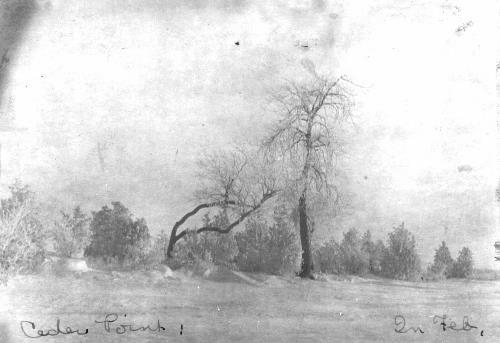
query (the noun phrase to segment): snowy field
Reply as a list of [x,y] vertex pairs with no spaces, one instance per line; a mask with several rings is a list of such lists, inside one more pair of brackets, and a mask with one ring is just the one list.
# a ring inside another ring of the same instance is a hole
[[175,272],[172,278],[153,272],[123,273],[105,273],[91,272],[78,276],[55,277],[41,276],[21,276],[11,280],[7,286],[0,288],[0,341],[4,343],[27,342],[226,342],[485,342],[500,341],[500,283],[492,281],[454,281],[416,283],[356,278],[347,281],[337,280],[310,281],[261,275],[222,273],[206,279]]

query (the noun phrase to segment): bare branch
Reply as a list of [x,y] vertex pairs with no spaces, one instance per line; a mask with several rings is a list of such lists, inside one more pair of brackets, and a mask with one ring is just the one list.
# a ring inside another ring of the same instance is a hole
[[[259,203],[249,210],[240,215],[237,219],[227,226],[228,227],[223,228],[211,226],[203,227],[196,230],[197,233],[209,232],[228,233],[235,227],[245,220],[249,216],[256,211],[268,200],[275,196],[277,192],[269,192],[271,193],[264,194],[262,198]],[[181,238],[188,232],[184,231],[177,236],[177,240]]]
[[[272,151],[275,158],[281,156],[285,163],[290,163],[297,166],[301,166],[296,175],[292,177],[294,183],[302,183],[306,188],[310,185],[316,184],[320,189],[327,188],[325,175],[333,164],[334,156],[343,153],[342,142],[340,138],[343,123],[350,117],[352,105],[349,92],[341,85],[346,78],[342,76],[332,80],[319,77],[309,84],[302,84],[288,83],[280,94],[274,97],[281,104],[285,104],[288,111],[284,111],[277,125],[263,144],[267,151]],[[319,187],[320,183],[324,183],[326,187]],[[310,178],[316,180],[304,180]],[[311,169],[311,174],[307,171]]]
[[267,200],[276,195],[279,191],[276,177],[270,168],[272,165],[260,159],[250,151],[240,150],[208,155],[198,163],[200,168],[198,172],[199,178],[203,180],[202,187],[194,193],[202,203],[186,214],[172,226],[169,244],[167,250],[166,257],[171,257],[175,243],[186,234],[186,230],[178,233],[179,228],[200,211],[207,208],[218,207],[222,209],[230,209],[231,213],[238,214],[238,219],[225,228],[218,230],[222,233],[228,232],[261,207]]

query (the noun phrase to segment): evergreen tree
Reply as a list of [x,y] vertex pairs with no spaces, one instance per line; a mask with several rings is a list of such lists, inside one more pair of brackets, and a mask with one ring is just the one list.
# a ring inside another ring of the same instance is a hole
[[436,274],[442,274],[447,277],[451,277],[453,265],[454,261],[446,244],[443,240],[441,244],[435,253],[433,265],[431,267],[431,271]]
[[462,278],[467,278],[471,276],[473,271],[473,262],[472,253],[470,249],[464,246],[460,251],[456,261],[453,268],[453,277]]
[[92,220],[90,224],[91,236],[91,240],[90,244],[85,251],[85,256],[113,258],[122,264],[126,258],[135,258],[136,256],[149,241],[150,237],[148,228],[144,219],[134,219],[129,210],[119,202],[112,202],[113,209],[105,206],[99,211],[92,213]]
[[387,248],[385,251],[382,263],[382,273],[388,277],[407,280],[413,278],[420,270],[420,261],[416,249],[416,244],[414,236],[406,229],[404,227],[404,222],[401,225],[397,227],[389,234]]

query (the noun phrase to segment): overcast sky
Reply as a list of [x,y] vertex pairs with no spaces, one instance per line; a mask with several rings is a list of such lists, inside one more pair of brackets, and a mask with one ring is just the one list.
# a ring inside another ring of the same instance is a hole
[[355,119],[357,126],[342,167],[349,179],[345,187],[352,195],[350,212],[322,224],[315,239],[338,236],[352,226],[385,240],[387,232],[403,221],[414,232],[424,261],[429,261],[441,240],[447,240],[454,256],[463,245],[470,246],[480,267],[495,267],[493,243],[500,238],[494,192],[498,180],[495,51],[497,9],[490,0],[474,6],[471,1],[341,1],[331,4],[318,0],[262,2],[205,1],[115,0],[38,0],[24,9],[29,18],[20,30],[4,33],[1,49],[9,51],[8,69],[2,75],[1,115],[15,118],[15,125],[26,130],[2,134],[2,182],[4,186],[17,177],[32,185],[55,209],[80,205],[92,211],[111,201],[120,200],[138,216],[145,217],[152,231],[169,230],[178,217],[191,208],[190,196],[196,182],[193,162],[205,153],[225,146],[258,139],[274,116],[268,109],[268,95],[286,80],[305,78],[313,65],[316,72],[334,76],[345,75],[361,86],[355,89]]

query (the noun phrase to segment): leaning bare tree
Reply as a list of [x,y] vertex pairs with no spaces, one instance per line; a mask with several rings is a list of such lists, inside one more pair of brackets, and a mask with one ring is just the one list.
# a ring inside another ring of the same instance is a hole
[[345,86],[347,79],[341,77],[333,80],[316,76],[312,81],[300,84],[290,83],[273,97],[274,102],[278,107],[281,117],[278,123],[273,127],[269,136],[263,143],[270,157],[288,166],[285,173],[288,187],[296,200],[302,250],[302,258],[300,276],[306,278],[313,278],[312,270],[313,266],[311,246],[311,220],[308,216],[312,198],[321,195],[325,195],[334,200],[338,199],[338,192],[332,179],[336,158],[342,150],[342,143],[341,134],[343,125],[350,117],[352,104],[350,95]]
[[179,231],[185,222],[203,209],[218,208],[225,210],[232,220],[226,227],[206,226],[196,229],[197,233],[209,232],[228,233],[251,215],[261,208],[264,203],[275,196],[278,192],[274,175],[269,166],[264,164],[256,155],[249,152],[238,149],[230,152],[220,152],[207,156],[198,163],[198,179],[202,181],[200,187],[195,193],[195,199],[199,204],[185,214],[176,222],[172,228],[165,258],[171,258],[176,243],[187,234],[187,229]]

